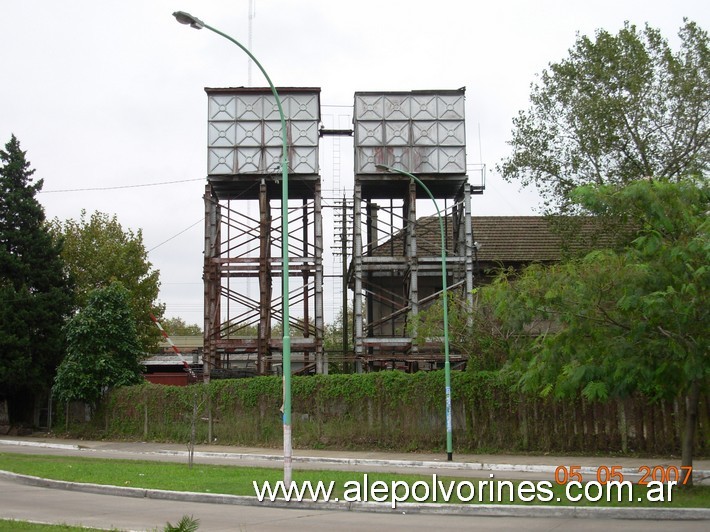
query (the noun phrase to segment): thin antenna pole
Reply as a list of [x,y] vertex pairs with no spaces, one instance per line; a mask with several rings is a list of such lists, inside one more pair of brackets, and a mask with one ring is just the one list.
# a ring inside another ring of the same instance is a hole
[[481,129],[480,122],[476,125],[478,125],[478,134],[479,152],[480,164],[483,165],[482,150],[481,133]]
[[[253,49],[253,20],[255,16],[255,0],[249,0],[248,15],[248,47],[250,50]],[[250,56],[248,60],[248,82],[247,84],[250,88],[252,85],[252,70],[253,62]]]

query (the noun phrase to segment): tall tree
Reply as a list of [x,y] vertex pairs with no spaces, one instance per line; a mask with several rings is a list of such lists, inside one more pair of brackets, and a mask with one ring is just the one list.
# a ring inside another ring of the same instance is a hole
[[178,317],[174,317],[163,320],[161,324],[167,333],[174,336],[202,336],[202,330],[200,326],[196,324],[187,324],[184,319]]
[[[477,288],[473,290],[474,302],[472,307],[463,293],[451,292],[448,298],[447,321],[450,348],[456,352],[468,354],[466,369],[471,372],[495,370],[499,370],[506,361],[508,353],[516,348],[516,343],[526,342],[519,334],[511,332],[509,327],[504,327],[500,320],[496,318],[492,306],[482,298],[482,288]],[[410,335],[414,337],[419,345],[424,345],[432,338],[442,339],[444,335],[443,322],[443,299],[439,298],[427,307],[420,310],[415,319],[410,321],[407,326]]]
[[531,106],[514,118],[511,144],[513,152],[497,166],[498,170],[506,180],[537,186],[549,210],[564,210],[570,206],[569,194],[577,186],[587,184],[623,184],[645,177],[663,177],[675,180],[691,175],[707,175],[710,167],[710,56],[708,34],[695,23],[686,20],[679,33],[680,49],[674,52],[658,30],[647,25],[642,32],[628,22],[616,36],[604,30],[598,30],[594,40],[581,35],[565,60],[550,65],[531,87]]
[[606,215],[632,216],[640,229],[637,237],[624,251],[597,250],[582,259],[569,261],[552,267],[532,266],[515,278],[502,278],[485,293],[499,320],[514,333],[527,334],[540,322],[552,325],[514,355],[511,370],[519,372],[521,385],[527,390],[563,397],[582,395],[591,401],[622,397],[638,391],[653,400],[680,400],[686,404],[685,431],[681,450],[683,465],[692,465],[700,393],[707,390],[710,372],[710,222],[706,214],[710,208],[710,190],[707,181],[686,180],[680,183],[639,181],[625,187],[589,186],[579,189],[572,197],[586,209]]
[[63,357],[62,327],[71,310],[72,290],[61,255],[61,242],[55,241],[46,226],[44,210],[35,197],[42,187],[43,180],[33,181],[33,170],[14,134],[0,153],[0,268],[0,394],[12,397],[31,408],[33,394],[49,389],[54,370]]
[[107,286],[114,281],[120,281],[130,294],[130,300],[136,328],[142,348],[145,352],[154,352],[160,339],[160,333],[150,318],[151,313],[160,319],[165,307],[157,302],[160,286],[159,271],[154,269],[148,258],[140,229],[136,232],[123,228],[116,216],[95,212],[87,219],[86,212],[82,211],[80,220],[69,219],[63,222],[56,219],[52,222],[53,231],[64,240],[62,255],[76,283],[76,298],[78,307],[82,308],[88,303],[89,295],[95,289]]
[[130,302],[130,292],[119,282],[113,282],[106,286],[93,290],[88,296],[87,304],[68,322],[66,328],[67,354],[57,371],[54,387],[54,396],[61,401],[85,401],[95,408],[105,393],[113,387],[140,383],[142,370],[140,362],[143,356],[136,329]]

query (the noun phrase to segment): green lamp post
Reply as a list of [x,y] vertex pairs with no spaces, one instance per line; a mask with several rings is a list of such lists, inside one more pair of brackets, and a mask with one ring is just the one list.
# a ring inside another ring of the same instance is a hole
[[447,461],[453,461],[453,455],[452,421],[451,400],[451,376],[449,343],[447,278],[446,255],[446,244],[443,218],[436,201],[430,189],[416,176],[406,171],[385,165],[377,165],[378,168],[403,175],[408,177],[421,186],[431,199],[437,212],[440,231],[443,306],[444,345],[445,361],[445,379],[446,433]]
[[291,350],[289,301],[288,214],[288,151],[286,121],[279,95],[269,76],[260,63],[248,49],[232,37],[206,24],[199,19],[185,12],[180,11],[172,13],[178,22],[196,29],[206,28],[232,42],[245,52],[258,67],[264,76],[275,98],[281,122],[282,146],[281,170],[282,176],[282,223],[281,227],[282,249],[283,345],[282,351],[283,363],[283,429],[284,451],[284,483],[290,486],[292,475],[291,401]]

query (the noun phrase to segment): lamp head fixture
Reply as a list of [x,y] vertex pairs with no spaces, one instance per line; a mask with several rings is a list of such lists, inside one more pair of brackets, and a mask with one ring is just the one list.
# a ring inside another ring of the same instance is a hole
[[196,29],[201,29],[204,27],[204,23],[198,18],[193,16],[188,13],[182,11],[178,11],[173,13],[173,15],[179,23],[184,24]]

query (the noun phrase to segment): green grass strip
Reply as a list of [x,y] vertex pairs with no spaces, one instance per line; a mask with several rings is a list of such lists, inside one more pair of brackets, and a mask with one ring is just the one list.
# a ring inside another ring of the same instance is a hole
[[67,524],[43,524],[17,520],[4,519],[0,519],[0,532],[81,532],[105,532],[105,529],[99,529],[66,525]]
[[[261,486],[268,480],[273,485],[282,478],[283,473],[280,469],[196,464],[191,469],[184,463],[15,454],[11,453],[0,453],[0,470],[58,480],[140,488],[249,496],[255,496],[253,485],[254,480]],[[585,501],[573,502],[566,498],[563,486],[553,485],[553,498],[548,502],[533,501],[527,502],[516,500],[515,504],[569,505],[577,506],[680,507],[710,508],[710,486],[701,486],[673,490],[672,502],[650,502],[646,500],[644,486],[634,485],[632,502],[608,502],[604,499],[594,503]],[[363,483],[365,473],[349,471],[294,470],[293,479],[298,482],[310,481],[315,485],[319,480],[324,483],[335,482],[333,496],[342,500],[348,489],[348,482],[357,481]],[[368,486],[380,480],[390,487],[394,481],[406,482],[411,488],[416,482],[432,484],[432,475],[378,473],[367,473]],[[490,504],[488,489],[480,490],[483,497],[479,502],[478,491],[479,482],[487,479],[439,476],[438,480],[446,487],[451,482],[469,482],[476,487],[476,496],[469,504]],[[454,488],[450,503],[462,503]],[[463,489],[464,499],[470,491]],[[506,500],[509,490],[503,489]],[[445,502],[440,495],[436,502]],[[423,486],[420,486],[419,495],[423,494]],[[513,481],[515,487],[522,481]]]

